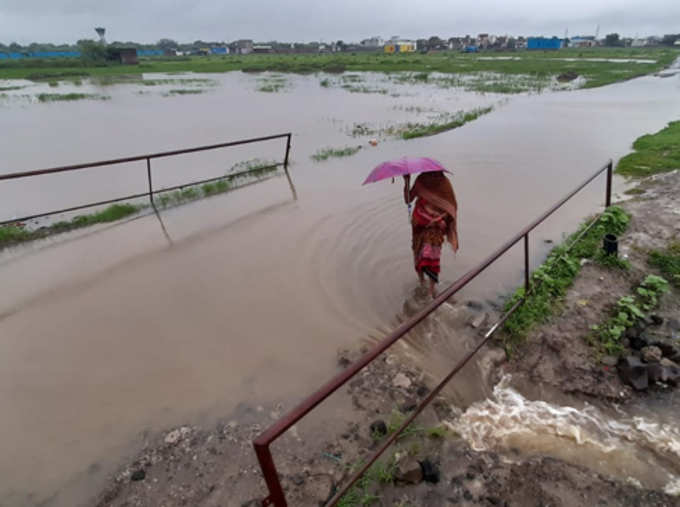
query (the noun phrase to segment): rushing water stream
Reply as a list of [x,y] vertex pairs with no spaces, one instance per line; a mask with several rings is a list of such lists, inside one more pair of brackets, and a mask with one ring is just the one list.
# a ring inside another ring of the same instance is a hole
[[[647,77],[598,89],[505,97],[423,86],[394,85],[390,93],[351,93],[341,88],[323,88],[316,77],[292,77],[280,93],[257,92],[257,76],[233,73],[208,77],[216,82],[203,94],[164,97],[162,91],[140,95],[141,84],[82,85],[88,92],[109,94],[112,100],[39,103],[20,97],[0,103],[2,173],[204,144],[287,131],[294,132],[292,173],[301,199],[292,203],[285,179],[279,179],[163,212],[163,220],[174,243],[170,248],[154,216],[68,235],[0,253],[0,407],[0,505],[81,504],[137,444],[141,432],[218,417],[243,401],[297,400],[329,376],[337,348],[389,330],[414,287],[406,209],[401,201],[401,186],[386,183],[360,187],[366,173],[380,161],[407,155],[432,155],[451,169],[461,208],[461,253],[443,257],[443,280],[453,281],[607,160],[625,154],[636,136],[659,129],[680,114],[680,79]],[[538,415],[531,431],[536,453],[560,446],[551,435],[569,436],[580,450],[587,434],[600,439],[584,459],[596,469],[635,477],[647,461],[628,449],[653,447],[677,458],[677,427],[660,427],[652,418],[643,422],[603,419],[593,411],[530,403],[499,386],[492,398],[472,407],[464,416],[481,423],[469,441],[519,445],[498,430],[514,422],[509,414],[525,409]],[[8,184],[0,186],[0,212],[10,216],[138,191],[146,185],[143,167],[132,165]],[[375,149],[350,133],[357,122],[380,128],[397,123],[426,120],[432,111],[449,112],[492,104],[496,110],[456,131],[408,142],[383,136]],[[281,158],[283,143],[265,145],[155,162],[154,178],[161,186],[225,173],[234,163],[254,157]],[[592,185],[532,235],[532,262],[539,262],[553,241],[603,204],[604,181]],[[461,294],[489,304],[514,287],[522,275],[519,249],[502,259]],[[315,163],[308,158],[320,147],[363,144],[364,148],[354,157]],[[602,449],[617,444],[623,453],[599,467]],[[653,485],[670,488],[671,472]],[[562,417],[572,429],[560,431]]]

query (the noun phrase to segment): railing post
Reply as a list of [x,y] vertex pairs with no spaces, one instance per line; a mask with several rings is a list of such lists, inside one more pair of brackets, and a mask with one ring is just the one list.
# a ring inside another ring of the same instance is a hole
[[529,234],[528,232],[524,235],[525,265],[525,297],[528,293],[530,288],[530,283],[529,260]]
[[148,157],[146,158],[147,168],[148,183],[149,189],[149,196],[151,204],[154,205],[153,193],[152,182],[151,171],[150,158]]
[[291,138],[292,134],[288,132],[287,136],[286,147],[284,161],[284,170],[289,183],[290,187],[294,200],[298,199],[296,190],[293,183],[289,173],[288,167],[289,163],[289,156],[291,145]]
[[276,507],[287,507],[287,503],[285,497],[271,453],[268,444],[264,444],[254,443],[254,449],[256,454],[266,483],[269,491],[270,495],[264,499],[262,503],[263,507],[273,505]]
[[613,167],[613,162],[610,158],[607,168],[606,196],[606,207],[608,208],[611,204],[612,183]]

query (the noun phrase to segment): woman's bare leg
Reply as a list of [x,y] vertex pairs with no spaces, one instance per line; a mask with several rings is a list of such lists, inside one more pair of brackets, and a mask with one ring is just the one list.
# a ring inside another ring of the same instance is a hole
[[420,284],[422,285],[426,282],[425,281],[424,275],[422,271],[418,271],[418,275]]
[[437,294],[436,289],[436,285],[434,280],[430,280],[430,293],[433,299],[436,298]]

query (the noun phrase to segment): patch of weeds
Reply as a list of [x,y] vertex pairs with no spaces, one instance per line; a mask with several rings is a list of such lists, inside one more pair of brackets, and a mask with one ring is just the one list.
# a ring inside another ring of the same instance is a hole
[[648,263],[653,266],[658,268],[664,275],[668,277],[670,282],[676,287],[680,288],[680,242],[674,242],[665,250],[655,250],[649,253]]
[[80,93],[54,94],[46,93],[42,93],[37,95],[38,101],[43,102],[66,101],[72,101],[88,99],[97,100],[107,100],[111,97],[101,95]]
[[99,212],[87,215],[76,216],[76,217],[72,219],[71,224],[77,227],[89,226],[94,224],[112,222],[123,218],[139,211],[140,207],[130,204],[114,204]]
[[[597,219],[595,224],[575,243],[573,243],[593,221],[592,219],[585,222],[564,242],[553,249],[543,264],[531,274],[532,290],[524,301],[505,323],[504,328],[505,334],[504,339],[506,351],[510,351],[514,343],[520,341],[533,326],[544,322],[552,315],[580,270],[582,259],[591,259],[595,257],[606,234],[621,235],[627,228],[630,217],[623,209],[617,206],[611,206]],[[525,289],[521,286],[506,302],[504,310],[507,311],[518,302],[525,297]]]
[[340,87],[346,90],[351,93],[357,93],[376,94],[387,95],[389,92],[389,90],[384,88],[375,88],[367,86],[359,86],[352,84],[344,84]]
[[204,92],[204,90],[200,89],[172,89],[167,92],[166,96],[179,95],[187,95],[200,94]]
[[[390,484],[394,482],[395,478],[396,465],[393,457],[386,462],[378,461],[374,463],[352,487],[337,503],[338,506],[347,507],[367,506],[372,505],[380,501],[381,497],[376,494],[379,484]],[[362,466],[363,462],[359,461],[350,467],[350,474],[355,473]]]
[[635,187],[624,191],[624,194],[629,195],[640,195],[646,193],[646,190],[643,189],[639,187]]
[[632,144],[635,151],[623,157],[618,161],[616,172],[624,176],[640,178],[659,173],[669,172],[680,168],[680,121],[668,123],[668,126],[657,133],[641,136]]
[[427,428],[426,433],[428,437],[436,439],[443,438],[447,435],[448,431],[445,427],[441,426],[436,426],[438,427]]
[[310,157],[317,162],[324,161],[332,157],[346,157],[351,156],[355,154],[362,149],[362,146],[358,146],[354,147],[334,148],[326,148],[320,149]]
[[57,87],[59,86],[59,82],[57,81],[49,81],[48,83],[49,87]]
[[493,107],[479,108],[466,112],[461,111],[454,115],[453,119],[449,119],[443,122],[433,122],[429,124],[415,123],[408,123],[401,131],[401,138],[406,140],[420,137],[431,136],[460,127],[492,111]]
[[368,124],[364,123],[354,123],[350,133],[354,137],[369,136],[377,134],[377,130],[373,128]]
[[600,345],[608,354],[615,355],[620,354],[624,349],[620,342],[626,330],[645,318],[648,312],[657,306],[659,297],[670,289],[667,281],[661,277],[654,275],[648,275],[633,294],[622,297],[617,301],[614,314],[605,324],[592,326]]
[[192,200],[196,199],[200,196],[199,195],[198,191],[194,188],[191,187],[181,190],[181,195],[183,200]]
[[19,90],[25,88],[24,86],[6,86],[4,87],[0,87],[0,92],[10,91]]
[[3,245],[12,243],[16,243],[28,240],[31,235],[29,231],[22,227],[12,224],[0,226],[0,245]]
[[631,265],[627,259],[623,259],[615,255],[607,254],[603,249],[599,249],[596,253],[594,257],[595,262],[605,267],[612,269],[618,269],[626,271],[630,269]]
[[288,80],[283,76],[269,76],[262,78],[258,79],[258,84],[257,91],[269,93],[275,93],[280,91],[284,89],[288,86]]
[[320,86],[325,88],[329,88],[331,85],[331,83],[329,79],[322,79],[320,82]]

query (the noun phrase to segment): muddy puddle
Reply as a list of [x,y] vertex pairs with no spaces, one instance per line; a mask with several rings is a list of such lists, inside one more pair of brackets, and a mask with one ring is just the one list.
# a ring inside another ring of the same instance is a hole
[[[104,480],[137,445],[142,434],[176,425],[215,419],[241,403],[300,400],[333,372],[336,349],[390,331],[414,288],[407,217],[399,184],[360,185],[368,171],[381,161],[406,155],[430,155],[451,169],[460,205],[461,252],[444,254],[442,279],[452,282],[611,157],[625,155],[636,136],[659,129],[680,114],[680,80],[647,77],[599,89],[512,96],[485,95],[428,85],[383,83],[382,78],[367,74],[360,86],[389,88],[387,93],[355,91],[319,82],[336,76],[285,76],[285,86],[278,92],[258,91],[263,75],[230,74],[193,77],[212,80],[192,85],[203,93],[165,95],[178,83],[97,85],[83,82],[84,92],[106,94],[111,99],[41,102],[18,99],[1,103],[3,173],[290,131],[294,132],[292,173],[300,199],[295,203],[283,178],[161,212],[169,243],[154,215],[73,233],[3,252],[0,261],[3,290],[0,294],[0,446],[0,505],[79,505],[100,488]],[[9,217],[144,188],[145,171],[131,164],[120,169],[1,185],[0,211]],[[255,157],[274,159],[283,156],[283,142],[163,161],[154,167],[154,181],[166,186],[190,179],[221,175],[238,162]],[[460,129],[429,138],[407,141],[355,131],[355,124],[368,124],[371,130],[491,104],[495,110]],[[604,200],[604,180],[590,187],[532,235],[531,250],[534,264],[586,215],[599,209]],[[466,289],[459,300],[477,300],[488,309],[521,280],[521,252],[519,246]],[[363,145],[357,155],[316,163],[309,158],[322,147]],[[475,389],[480,377],[470,376],[467,404],[492,394],[491,386]],[[366,140],[379,136],[378,146],[370,147]]]

